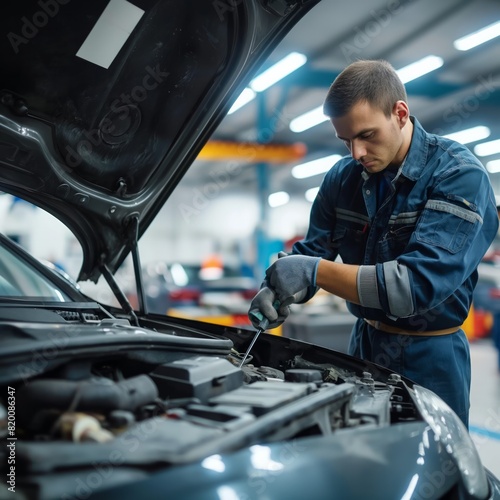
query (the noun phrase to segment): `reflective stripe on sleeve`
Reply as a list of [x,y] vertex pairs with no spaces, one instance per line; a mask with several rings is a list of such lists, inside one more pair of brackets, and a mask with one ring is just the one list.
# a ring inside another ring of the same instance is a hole
[[443,201],[437,200],[430,200],[426,203],[425,208],[439,211],[446,212],[459,217],[472,223],[478,222],[483,223],[483,220],[480,215],[470,210],[459,207],[455,204]]
[[381,309],[381,305],[378,294],[378,287],[376,273],[376,267],[373,265],[364,265],[359,268],[357,276],[358,297],[362,306],[372,308]]
[[383,263],[383,268],[387,293],[388,303],[391,315],[397,317],[407,317],[414,313],[414,307],[411,288],[409,275],[407,267],[393,260]]

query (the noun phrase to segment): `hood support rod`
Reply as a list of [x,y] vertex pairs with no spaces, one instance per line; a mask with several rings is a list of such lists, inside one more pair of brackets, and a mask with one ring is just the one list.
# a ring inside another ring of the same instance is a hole
[[101,264],[100,268],[102,273],[111,289],[121,306],[127,314],[129,314],[132,323],[136,326],[140,326],[137,316],[130,303],[116,281],[113,275],[105,264]]
[[139,310],[143,315],[148,313],[146,300],[145,299],[144,287],[142,274],[142,270],[137,241],[138,243],[139,227],[139,219],[138,215],[134,215],[130,220],[130,236],[129,243],[131,250],[133,262],[135,280]]

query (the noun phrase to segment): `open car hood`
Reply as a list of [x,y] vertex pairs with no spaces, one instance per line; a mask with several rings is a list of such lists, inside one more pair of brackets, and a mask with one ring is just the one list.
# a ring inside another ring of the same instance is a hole
[[29,201],[53,214],[71,229],[82,245],[84,257],[79,279],[97,281],[104,267],[114,272],[143,233],[254,72],[291,28],[318,0],[182,0],[155,0],[72,2],[66,0],[28,1],[9,2],[0,20],[2,62],[0,98],[0,189]]

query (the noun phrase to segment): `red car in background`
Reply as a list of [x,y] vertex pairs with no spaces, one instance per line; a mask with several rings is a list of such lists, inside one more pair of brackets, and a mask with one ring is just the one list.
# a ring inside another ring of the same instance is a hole
[[[215,317],[219,320],[223,317],[228,317],[226,323],[234,325],[250,325],[247,315],[250,302],[257,292],[259,285],[253,277],[245,276],[238,267],[225,266],[218,268],[208,268],[200,264],[168,263],[160,261],[146,265],[143,270],[144,288],[148,310],[153,313],[164,314],[170,314],[198,319],[200,318]],[[135,293],[129,293],[128,297],[133,307],[138,302]]]

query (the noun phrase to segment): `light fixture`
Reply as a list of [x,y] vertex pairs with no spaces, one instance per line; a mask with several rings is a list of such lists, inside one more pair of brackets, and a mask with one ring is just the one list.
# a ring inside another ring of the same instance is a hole
[[317,187],[308,189],[305,193],[305,199],[310,202],[313,202],[317,195],[319,190],[319,186]]
[[500,139],[495,140],[479,144],[474,147],[474,153],[479,156],[487,156],[495,154],[500,153]]
[[269,205],[274,208],[280,206],[284,205],[289,202],[290,197],[288,193],[283,191],[278,191],[280,192],[276,192],[269,195],[268,200]]
[[437,56],[429,55],[396,71],[403,83],[409,82],[437,69],[443,65],[443,59]]
[[257,92],[262,92],[305,64],[307,57],[300,53],[296,52],[292,52],[269,68],[253,79],[250,84],[250,88]]
[[302,179],[306,178],[323,173],[327,171],[338,161],[343,157],[337,154],[332,155],[328,156],[297,165],[293,167],[291,172],[293,177],[298,179]]
[[257,92],[262,92],[282,79],[303,65],[307,60],[306,56],[297,52],[292,52],[256,77],[251,81],[249,87],[245,88],[229,110],[228,115],[233,113],[254,99]]
[[499,173],[500,171],[500,159],[496,159],[498,160],[493,160],[486,163],[486,169],[491,173]]
[[228,112],[228,115],[233,113],[248,103],[255,98],[256,94],[253,90],[247,87],[242,92],[231,107]]
[[462,51],[466,51],[490,40],[496,37],[500,36],[500,21],[496,21],[496,22],[487,26],[468,35],[462,37],[458,39],[453,42],[455,49]]
[[323,107],[322,105],[297,117],[291,121],[289,126],[290,130],[297,133],[302,132],[319,124],[329,120],[329,118],[323,112]]
[[489,128],[485,126],[478,126],[456,132],[444,135],[444,137],[458,142],[462,144],[466,144],[484,139],[488,137],[491,133]]

